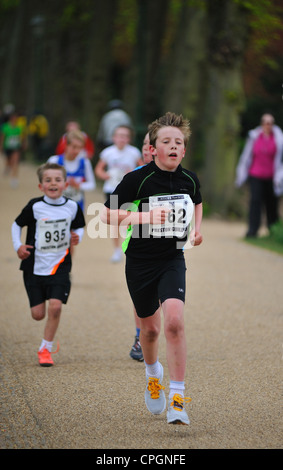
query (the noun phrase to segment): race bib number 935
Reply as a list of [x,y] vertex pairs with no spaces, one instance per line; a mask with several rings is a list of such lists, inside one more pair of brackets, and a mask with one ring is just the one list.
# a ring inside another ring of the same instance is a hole
[[71,220],[69,217],[68,219],[52,220],[38,220],[38,249],[42,252],[58,252],[68,248],[70,243],[70,228]]

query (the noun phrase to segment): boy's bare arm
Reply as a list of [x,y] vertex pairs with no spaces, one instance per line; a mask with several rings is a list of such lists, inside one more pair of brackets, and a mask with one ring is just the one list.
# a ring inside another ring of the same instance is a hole
[[201,223],[202,221],[203,209],[202,202],[201,204],[197,204],[195,207],[195,233],[194,246],[197,246],[201,244],[203,240],[203,238],[200,232]]
[[130,225],[147,224],[151,223],[154,224],[164,224],[166,221],[168,212],[170,212],[170,209],[159,207],[155,208],[149,212],[132,212],[125,210],[112,210],[104,206],[100,214],[101,220],[105,223],[110,225],[121,226],[119,225],[126,226]]
[[102,180],[106,180],[110,178],[110,176],[106,170],[106,164],[103,160],[99,160],[95,168],[94,172],[97,177]]

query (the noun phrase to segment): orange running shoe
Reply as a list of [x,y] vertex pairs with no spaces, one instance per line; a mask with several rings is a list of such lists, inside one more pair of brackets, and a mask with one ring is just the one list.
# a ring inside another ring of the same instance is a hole
[[38,350],[38,358],[40,366],[47,367],[53,366],[54,364],[54,362],[51,356],[51,354],[54,354],[58,352],[59,350],[59,344],[58,342],[56,351],[52,352],[49,352],[46,348],[42,348],[39,352]]

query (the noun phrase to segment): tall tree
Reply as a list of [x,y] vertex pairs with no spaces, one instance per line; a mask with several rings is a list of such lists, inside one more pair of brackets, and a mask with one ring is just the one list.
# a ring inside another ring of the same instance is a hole
[[242,65],[248,34],[248,21],[247,10],[235,2],[219,0],[208,0],[207,19],[208,42],[205,96],[205,103],[202,122],[204,131],[202,134],[204,158],[203,182],[205,195],[212,209],[224,214],[229,207],[234,190],[233,186],[235,167],[238,152],[237,139],[240,128],[240,117],[243,107]]

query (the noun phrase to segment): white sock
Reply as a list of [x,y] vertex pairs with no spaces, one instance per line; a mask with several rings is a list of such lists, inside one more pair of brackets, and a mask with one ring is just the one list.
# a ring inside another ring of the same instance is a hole
[[185,386],[184,382],[172,381],[170,381],[169,399],[173,398],[173,395],[176,393],[184,397],[184,394]]
[[158,360],[153,364],[146,364],[145,362],[146,370],[146,376],[150,377],[159,378],[161,375],[161,365]]
[[53,341],[50,342],[43,339],[41,343],[41,345],[39,349],[39,350],[43,350],[41,349],[45,348],[50,352],[52,351],[53,343]]

